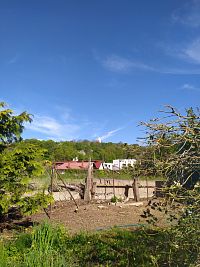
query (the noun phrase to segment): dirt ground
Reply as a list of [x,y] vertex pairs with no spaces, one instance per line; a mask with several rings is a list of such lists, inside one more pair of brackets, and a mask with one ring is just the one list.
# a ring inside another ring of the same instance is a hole
[[[144,221],[140,222],[141,218],[140,216],[145,208],[148,202],[142,202],[140,206],[131,206],[134,204],[128,203],[123,204],[118,202],[117,205],[109,205],[108,202],[99,203],[99,201],[93,203],[87,204],[81,200],[77,201],[79,207],[77,211],[74,201],[64,201],[56,202],[52,208],[52,211],[50,220],[54,223],[60,223],[66,227],[70,233],[74,233],[82,231],[94,231],[102,229],[106,229],[111,227],[131,224],[144,223]],[[40,222],[44,220],[48,220],[48,216],[44,213],[40,213],[35,215],[31,218],[33,221]]]

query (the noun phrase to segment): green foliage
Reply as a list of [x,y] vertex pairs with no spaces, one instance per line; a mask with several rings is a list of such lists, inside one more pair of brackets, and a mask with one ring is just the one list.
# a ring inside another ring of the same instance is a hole
[[7,213],[9,208],[13,206],[19,207],[22,212],[30,214],[31,212],[35,212],[40,205],[46,206],[49,201],[49,197],[44,195],[43,193],[36,194],[32,197],[28,196],[25,197],[24,194],[29,191],[28,186],[33,176],[39,175],[43,173],[43,168],[41,162],[42,150],[32,145],[25,147],[19,145],[14,148],[10,147],[6,148],[1,154],[0,163],[0,189],[1,187],[0,196],[0,215]]
[[[192,262],[194,257],[199,261],[200,255],[199,247],[200,217],[200,188],[199,184],[200,178],[200,118],[199,110],[187,109],[184,115],[181,114],[171,106],[168,106],[166,111],[167,117],[159,119],[154,119],[147,123],[143,123],[147,129],[147,133],[146,142],[152,150],[152,156],[150,158],[150,164],[142,167],[140,171],[154,171],[162,174],[166,176],[167,180],[166,186],[163,190],[163,198],[150,200],[149,204],[142,216],[151,225],[158,227],[162,220],[162,224],[170,226],[170,238],[168,246],[171,244],[169,258],[167,266],[180,266],[181,261],[183,266],[198,266]],[[175,255],[178,257],[178,261],[174,259]],[[185,252],[190,250],[190,254]]]
[[122,198],[114,196],[111,198],[111,202],[113,203],[122,202]]
[[45,156],[46,159],[54,161],[62,161],[71,160],[76,157],[80,160],[87,160],[90,158],[93,160],[102,160],[108,162],[112,162],[113,159],[124,158],[137,158],[137,154],[129,148],[135,146],[121,143],[101,143],[89,141],[72,141],[56,142],[51,140],[45,141],[38,140],[34,139],[29,139],[22,141],[27,144],[28,143],[34,144],[44,149],[46,149]]
[[[31,233],[21,234],[16,238],[14,242],[0,242],[3,249],[0,253],[0,260],[1,258],[0,266],[4,267],[10,266],[47,267],[60,267],[71,266],[72,259],[71,251],[64,248],[65,241],[69,237],[62,227],[54,227],[46,223],[45,223],[38,227],[35,227]],[[1,265],[2,261],[5,265]]]
[[[148,206],[149,206],[142,217],[147,218],[147,222],[154,225],[158,224],[158,217],[160,217],[171,223],[179,225],[188,223],[188,227],[192,227],[197,224],[200,224],[200,186],[195,186],[195,188],[191,190],[187,190],[180,185],[174,185],[176,186],[167,187],[162,190],[165,197],[158,199],[155,197],[149,201]],[[155,216],[154,211],[160,212],[160,213],[165,215],[163,216]]]
[[[163,191],[165,198],[159,199],[155,198],[149,201],[148,207],[141,216],[146,219],[146,222],[153,226],[157,228],[161,224],[167,226],[168,224],[168,231],[170,230],[171,237],[169,241],[172,246],[170,253],[170,260],[171,266],[176,266],[173,262],[176,254],[180,262],[182,262],[183,266],[200,266],[196,264],[192,265],[194,256],[198,262],[200,258],[200,241],[199,237],[200,229],[200,186],[195,186],[195,188],[191,190],[185,189],[181,185],[177,185],[168,188],[164,188]],[[190,251],[190,254],[185,252]],[[185,254],[183,257],[183,252]]]
[[54,266],[64,266],[68,265],[70,261],[61,254],[60,251],[62,249],[63,241],[67,236],[63,229],[59,227],[60,228],[55,228],[51,226],[46,223],[45,223],[41,226],[36,228],[32,233],[31,240],[31,244],[30,248],[27,253],[24,257],[25,266],[41,266],[45,267]]
[[195,231],[187,231],[189,229],[179,228],[179,231],[174,227],[163,229],[152,229],[148,228],[144,229],[141,228],[134,231],[120,230],[113,230],[104,232],[88,234],[84,233],[77,234],[70,237],[62,227],[57,227],[44,223],[38,227],[34,228],[32,233],[24,234],[19,235],[11,241],[6,241],[0,243],[1,247],[0,256],[2,267],[7,266],[31,266],[43,267],[52,266],[56,267],[73,266],[124,266],[147,267],[168,266],[172,267],[193,266],[197,266],[198,256],[200,241]]
[[0,102],[0,145],[2,146],[6,144],[8,144],[21,140],[21,134],[24,128],[23,124],[25,123],[23,122],[31,122],[32,119],[28,113],[24,112],[19,115],[15,116],[13,114],[13,110],[9,109],[5,109],[6,104],[4,102]]
[[167,108],[164,112],[166,117],[151,120],[150,122],[142,123],[146,128],[147,135],[145,139],[146,143],[152,151],[148,165],[145,166],[140,170],[151,171],[161,174],[167,178],[169,184],[177,183],[177,182],[188,188],[192,189],[197,182],[200,181],[200,114],[198,108],[196,111],[192,108],[186,109],[185,114],[181,114],[174,108],[168,105]]
[[[1,147],[0,156],[0,218],[4,217],[8,212],[10,208],[14,207],[27,214],[37,211],[39,207],[46,206],[50,199],[42,193],[35,194],[34,196],[31,196],[31,192],[27,195],[24,194],[29,192],[28,186],[33,176],[37,176],[42,174],[44,170],[43,171],[42,157],[45,151],[32,144],[26,144],[19,142],[21,139],[21,134],[24,128],[23,124],[28,121],[31,121],[30,115],[24,112],[17,116],[13,115],[13,111],[9,109],[0,110],[0,143]],[[6,105],[2,103],[0,105],[2,108]]]

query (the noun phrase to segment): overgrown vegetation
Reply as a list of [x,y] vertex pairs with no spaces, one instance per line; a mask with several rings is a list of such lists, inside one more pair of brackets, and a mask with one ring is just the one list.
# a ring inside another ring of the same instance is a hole
[[182,114],[174,108],[167,105],[167,109],[163,111],[164,117],[151,120],[150,122],[141,124],[145,126],[147,135],[144,142],[149,146],[149,151],[155,156],[147,158],[146,156],[142,162],[138,164],[138,169],[139,173],[151,173],[162,175],[167,178],[168,185],[172,185],[177,182],[187,189],[193,189],[196,183],[200,181],[200,113],[199,109],[194,110],[193,108],[186,109],[185,114]]
[[186,228],[177,226],[165,229],[135,229],[134,231],[122,230],[115,230],[90,234],[82,233],[72,236],[68,235],[65,229],[61,227],[54,227],[46,223],[32,229],[32,233],[25,233],[15,237],[12,241],[1,242],[0,257],[0,266],[5,267],[10,266],[47,267],[52,266],[56,267],[73,266],[131,266],[139,267],[168,266],[197,266],[200,241],[196,233],[199,228],[190,231]]
[[[147,171],[152,169],[159,173],[165,175],[167,179],[165,187],[163,190],[163,198],[159,199],[154,199],[149,202],[149,206],[142,216],[151,225],[159,225],[158,217],[155,215],[154,210],[159,211],[169,224],[169,229],[172,230],[176,238],[176,247],[180,246],[182,248],[187,247],[187,251],[188,263],[183,264],[183,266],[191,266],[192,262],[189,251],[189,245],[192,240],[193,246],[197,253],[197,258],[200,257],[199,245],[200,221],[200,116],[198,108],[195,113],[194,108],[186,109],[186,114],[180,114],[177,110],[170,106],[168,106],[166,111],[163,112],[168,115],[160,120],[158,119],[152,121],[148,123],[144,123],[147,129],[148,134],[146,140],[154,153],[154,159],[146,169]],[[143,168],[139,169],[142,173]],[[172,264],[168,266],[177,266]],[[173,227],[170,225],[176,225]],[[200,266],[196,264],[195,266]]]

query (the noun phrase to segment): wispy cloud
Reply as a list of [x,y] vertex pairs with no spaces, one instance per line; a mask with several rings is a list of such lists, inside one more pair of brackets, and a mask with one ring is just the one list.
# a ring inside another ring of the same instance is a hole
[[[196,37],[189,41],[182,39],[182,41],[177,43],[170,43],[166,44],[166,42],[162,44],[157,46],[165,50],[165,54],[163,54],[162,62],[161,60],[159,64],[158,61],[153,63],[146,63],[144,59],[140,60],[136,60],[133,58],[128,58],[121,56],[116,55],[112,55],[108,56],[103,60],[101,62],[104,67],[110,71],[122,73],[128,73],[134,71],[134,70],[147,71],[164,74],[179,75],[200,75],[200,66],[198,66],[200,63],[200,37],[199,30],[197,33],[196,29],[193,29],[194,37],[196,32]],[[197,28],[200,27],[200,0],[189,0],[184,3],[180,3],[181,7],[173,11],[172,17],[173,21],[180,25],[185,26],[185,31],[187,26],[189,26]],[[166,65],[164,60],[167,55],[166,61],[167,63]],[[175,57],[176,61],[173,61]]]
[[167,66],[160,66],[157,70],[162,73],[170,74],[191,75],[199,75],[200,73],[200,36],[198,35],[197,37],[193,39],[188,42],[184,42],[177,44],[163,44],[159,46],[163,50],[165,54],[168,58],[168,61],[171,59],[171,67],[168,62],[168,64],[168,68]]
[[115,135],[119,132],[127,128],[128,127],[129,127],[137,122],[136,120],[129,120],[127,123],[123,124],[119,127],[113,130],[107,131],[103,134],[101,135],[95,134],[95,137],[98,137],[99,140],[99,138],[103,141]]
[[72,119],[71,112],[72,112],[70,108],[61,106],[59,105],[55,105],[54,107],[57,112],[59,113],[59,117],[64,121],[68,121]]
[[[107,59],[103,61],[103,66],[110,71],[124,73],[128,73],[133,71],[137,69],[143,71],[147,71],[154,72],[162,74],[181,75],[199,75],[200,73],[200,68],[193,67],[189,66],[177,68],[172,65],[171,67],[162,66],[162,65],[158,67],[150,66],[144,63],[136,63],[133,59],[132,61],[128,59],[118,56],[111,56],[106,58]],[[198,53],[198,47],[200,53],[200,40],[199,42],[199,48],[198,45],[194,46],[194,49],[192,49],[192,46],[188,46],[188,47],[177,52],[178,58],[182,60],[186,60],[186,59],[193,62],[196,53]],[[199,56],[199,64],[200,62],[200,55],[197,56]],[[198,61],[197,57],[195,63]]]
[[181,7],[175,10],[172,15],[172,20],[175,22],[179,23],[193,27],[199,27],[200,25],[200,0],[189,0],[188,2]]
[[112,71],[123,72],[129,71],[132,67],[132,62],[129,60],[125,58],[120,57],[115,55],[114,55],[107,57],[103,62],[103,66],[108,69]]
[[102,61],[102,65],[107,69],[111,71],[117,72],[121,72],[123,73],[128,72],[133,69],[137,69],[151,71],[155,71],[155,69],[151,66],[144,64],[140,62],[137,62],[133,60],[122,57],[116,55],[112,55],[110,56],[109,56],[105,59]]
[[30,124],[26,124],[26,129],[36,132],[41,133],[47,136],[51,136],[53,138],[51,139],[60,140],[71,140],[77,138],[79,133],[80,127],[81,126],[77,124],[73,124],[69,122],[63,122],[63,123],[52,117],[46,116],[35,115],[32,123]]
[[[175,10],[172,15],[172,20],[180,25],[184,26],[184,30],[187,32],[185,36],[189,36],[187,34],[188,26],[195,28],[192,30],[194,38],[189,41],[184,40],[183,38],[181,42],[165,45],[167,44],[162,45],[167,55],[176,58],[178,62],[182,63],[183,61],[184,65],[178,69],[173,67],[166,70],[167,73],[176,74],[187,74],[191,75],[196,74],[200,74],[200,68],[196,65],[200,65],[200,36],[199,32],[200,22],[200,0],[189,0],[182,4],[181,7]],[[191,28],[190,31],[191,33]]]
[[171,67],[173,68],[164,68],[160,70],[160,73],[164,74],[179,75],[199,75],[200,73],[200,68],[175,68]]
[[19,57],[20,56],[16,54],[16,55],[11,58],[7,61],[7,64],[10,65],[14,64],[18,61]]
[[184,84],[181,86],[182,91],[183,90],[191,91],[195,91],[200,92],[200,87],[197,87],[191,84],[186,84],[188,83]]
[[114,135],[118,132],[124,128],[125,127],[120,127],[122,128],[118,128],[107,132],[103,135],[99,137],[102,141],[105,140]]
[[[45,135],[45,139],[51,139],[56,141],[73,140],[82,138],[83,131],[86,126],[88,129],[88,122],[84,122],[74,123],[67,122],[63,123],[54,118],[49,116],[45,116],[35,115],[31,124],[27,123],[25,126],[26,129],[30,131],[35,132],[36,137],[38,132],[39,133]],[[107,132],[99,137],[102,141],[108,139],[108,138],[113,136],[119,132],[121,130],[125,127],[121,127]],[[94,125],[91,122],[90,125],[91,130]],[[88,138],[90,136],[89,132],[88,134]]]
[[194,40],[189,44],[188,45],[184,50],[183,48],[183,56],[186,56],[184,57],[194,63],[199,64],[200,64],[200,38],[198,38]]

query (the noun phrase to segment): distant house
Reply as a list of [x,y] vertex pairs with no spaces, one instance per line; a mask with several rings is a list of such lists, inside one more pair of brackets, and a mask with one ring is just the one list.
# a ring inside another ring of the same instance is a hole
[[124,168],[129,166],[133,167],[135,165],[136,161],[135,159],[116,159],[111,163],[102,163],[101,167],[98,169],[104,170],[102,169],[109,170],[120,170]]
[[[101,160],[92,160],[91,162],[93,165],[93,169],[104,170],[120,170],[126,167],[131,166],[133,167],[136,162],[136,160],[134,159],[116,159],[111,163],[102,162]],[[72,160],[74,161],[56,162],[54,164],[54,168],[59,171],[63,173],[64,173],[65,170],[73,170],[71,169],[78,170],[87,170],[89,167],[89,161],[79,161],[76,159]]]
[[[82,161],[72,160],[74,161],[57,162],[54,163],[54,168],[62,172],[66,170],[73,170],[71,169],[78,170],[87,170],[89,166],[89,161]],[[95,169],[99,169],[102,163],[103,162],[99,160],[90,161],[93,165],[94,170]]]
[[99,170],[113,170],[113,163],[107,163],[103,162],[99,168]]
[[119,169],[123,169],[122,168],[131,166],[132,167],[135,165],[136,161],[135,159],[115,159],[117,160],[113,160],[113,168],[115,168],[119,170]]
[[93,168],[96,169],[100,169],[103,163],[101,160],[94,160],[93,162],[92,160],[93,166]]
[[69,161],[65,162],[56,162],[55,165],[55,169],[60,170],[75,169],[88,169],[89,163],[90,162],[78,161]]

